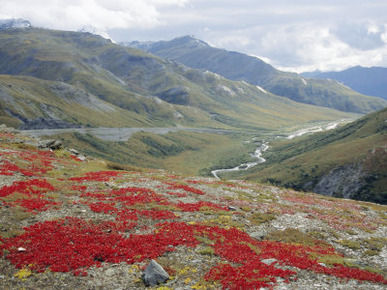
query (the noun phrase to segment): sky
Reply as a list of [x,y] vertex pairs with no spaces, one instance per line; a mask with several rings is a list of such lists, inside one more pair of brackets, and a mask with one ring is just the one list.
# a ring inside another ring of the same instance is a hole
[[35,26],[56,29],[77,31],[81,29],[94,32],[117,42],[126,41],[151,41],[168,40],[185,35],[193,35],[213,46],[243,53],[258,57],[281,70],[300,72],[319,70],[324,71],[336,71],[359,65],[366,67],[376,66],[387,67],[387,0],[381,0],[61,0],[0,0],[0,19],[13,18],[22,18],[28,20]]

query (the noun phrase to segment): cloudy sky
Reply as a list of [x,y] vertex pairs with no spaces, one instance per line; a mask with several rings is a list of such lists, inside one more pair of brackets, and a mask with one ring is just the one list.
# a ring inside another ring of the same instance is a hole
[[317,70],[341,70],[355,65],[387,67],[387,0],[381,0],[61,0],[0,0],[0,18],[27,18],[33,25],[55,29],[76,30],[83,28],[97,32],[116,41],[131,41],[135,40],[146,41],[169,40],[175,37],[190,34],[209,43],[213,46],[242,52],[259,57],[280,69],[299,72]]

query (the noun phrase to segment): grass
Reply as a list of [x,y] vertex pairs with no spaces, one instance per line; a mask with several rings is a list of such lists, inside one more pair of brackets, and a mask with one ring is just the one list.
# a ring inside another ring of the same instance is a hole
[[74,147],[83,153],[92,156],[101,157],[111,162],[109,166],[113,168],[161,168],[185,174],[197,174],[208,175],[213,168],[225,168],[238,165],[242,162],[250,159],[249,152],[254,151],[254,145],[250,144],[244,144],[242,141],[249,137],[240,133],[230,134],[220,134],[200,133],[181,131],[161,135],[145,132],[141,132],[134,134],[127,142],[117,142],[105,141],[89,134],[73,133],[66,133],[54,137],[63,140],[65,146],[70,147]]

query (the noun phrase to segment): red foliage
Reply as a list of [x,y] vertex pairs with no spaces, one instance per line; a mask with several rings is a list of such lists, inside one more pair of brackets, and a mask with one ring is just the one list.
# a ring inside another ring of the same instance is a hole
[[117,210],[116,209],[114,206],[116,204],[108,204],[101,202],[97,202],[95,203],[89,203],[88,205],[92,211],[97,212],[104,212],[105,214],[109,212],[113,212]]
[[20,199],[15,202],[26,209],[31,212],[36,211],[45,211],[52,207],[51,206],[55,205],[59,205],[59,203],[40,198],[32,198],[28,199]]
[[191,187],[187,185],[180,184],[176,183],[168,182],[166,183],[171,186],[168,187],[168,189],[182,189],[188,192],[200,195],[204,195],[206,193],[201,190],[193,187]]
[[168,195],[180,197],[185,197],[188,195],[186,193],[172,192],[167,192]]
[[25,194],[30,196],[33,194],[41,194],[48,191],[53,191],[54,187],[48,182],[44,179],[31,179],[33,180],[21,181],[17,181],[13,182],[13,184],[9,186],[5,186],[0,189],[0,197],[4,197],[14,193],[17,192]]
[[70,155],[70,157],[74,160],[78,162],[82,162],[84,160],[82,160],[76,156],[74,155]]
[[212,209],[219,210],[229,211],[229,209],[225,207],[209,202],[200,201],[197,203],[184,203],[180,202],[177,204],[176,205],[179,209],[185,212],[193,212],[198,211],[203,207],[207,207]]
[[149,217],[155,220],[168,219],[174,219],[178,217],[173,213],[174,212],[163,210],[141,210],[137,211],[140,215],[145,217]]
[[[294,245],[271,241],[256,241],[244,232],[234,228],[227,229],[197,225],[190,225],[180,222],[156,224],[157,230],[154,234],[137,235],[133,234],[126,238],[120,232],[131,229],[136,225],[132,222],[127,228],[121,223],[107,221],[97,224],[74,218],[67,218],[62,220],[39,223],[25,229],[25,233],[17,237],[5,239],[0,247],[0,250],[9,250],[8,259],[19,268],[28,265],[40,272],[45,271],[47,267],[52,271],[72,272],[76,275],[86,275],[85,269],[91,266],[98,266],[103,262],[109,262],[116,263],[124,261],[128,263],[140,262],[146,259],[154,259],[168,252],[172,251],[178,246],[196,247],[199,243],[197,236],[207,237],[214,242],[215,254],[224,260],[235,263],[235,267],[227,263],[221,263],[209,271],[205,276],[205,280],[219,281],[226,289],[250,289],[264,287],[272,287],[276,282],[276,277],[282,277],[287,283],[297,274],[293,271],[280,269],[273,264],[269,265],[262,263],[262,259],[275,258],[279,263],[303,269],[348,279],[349,278],[378,283],[387,284],[387,280],[381,275],[358,269],[349,268],[339,265],[330,268],[320,265],[312,256],[331,255],[337,255],[333,248],[316,246],[310,247],[299,245]],[[26,251],[21,252],[16,249],[23,247]]]
[[86,175],[82,177],[75,177],[68,179],[70,180],[80,182],[90,181],[94,181],[105,182],[120,175],[120,172],[116,171],[97,171],[95,172],[90,172],[86,173]]

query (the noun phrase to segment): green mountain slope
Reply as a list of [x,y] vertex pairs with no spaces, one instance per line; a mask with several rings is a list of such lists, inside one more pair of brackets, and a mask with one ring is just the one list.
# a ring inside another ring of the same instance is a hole
[[350,116],[339,112],[314,106],[307,106],[263,91],[255,86],[242,82],[231,81],[214,74],[193,69],[184,66],[135,49],[120,46],[98,36],[87,33],[78,33],[31,28],[29,29],[12,29],[0,31],[0,114],[2,122],[26,129],[80,126],[110,126],[114,127],[137,126],[172,126],[176,124],[216,128],[273,129],[296,124],[323,120],[330,120]]
[[312,191],[323,194],[332,196],[387,203],[387,174],[386,170],[387,158],[387,108],[383,110],[370,114],[354,122],[337,129],[323,133],[320,133],[290,141],[285,141],[275,144],[265,155],[267,162],[254,169],[255,173],[250,173],[246,178],[255,180],[268,181],[272,183],[302,190]]
[[335,81],[304,78],[297,74],[279,71],[257,58],[236,52],[232,52],[212,47],[205,43],[191,36],[184,36],[170,41],[166,41],[151,43],[144,43],[134,42],[126,44],[127,45],[139,48],[159,56],[179,62],[191,67],[208,70],[233,80],[243,80],[251,84],[260,86],[271,93],[289,98],[298,102],[333,108],[343,111],[361,113],[367,113],[381,109],[387,105],[386,101],[381,99],[362,95],[346,87]]

